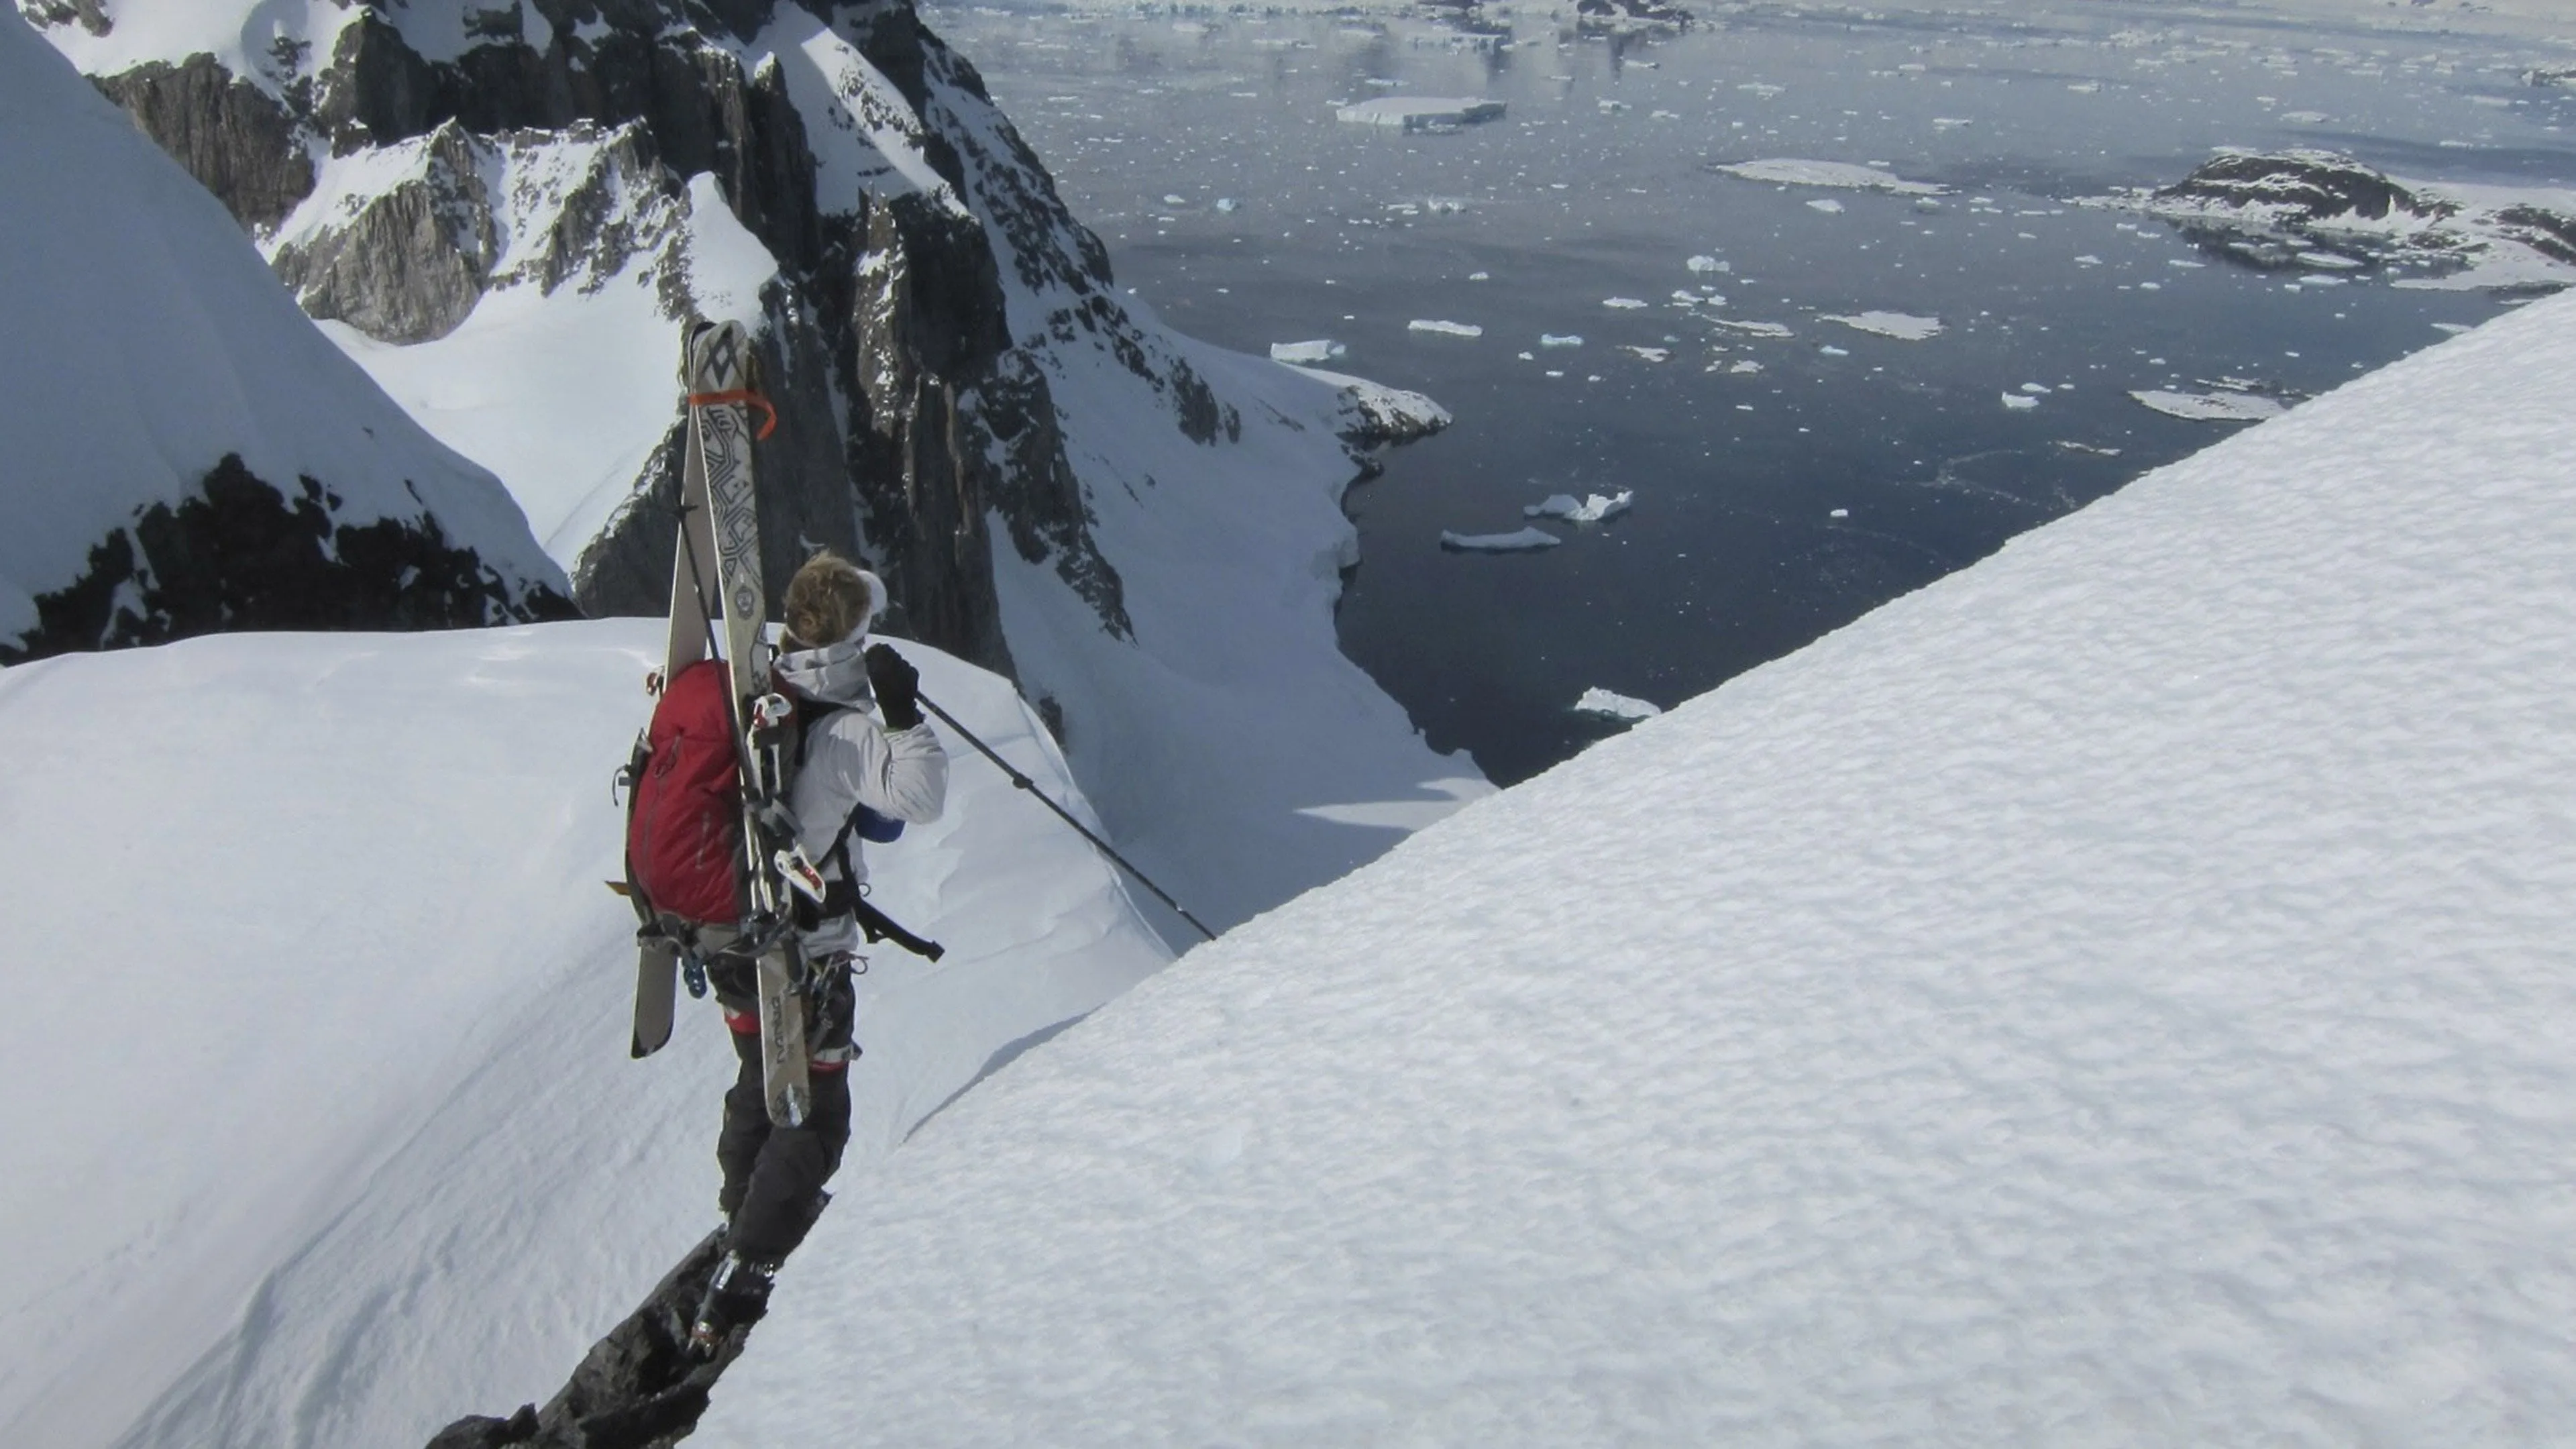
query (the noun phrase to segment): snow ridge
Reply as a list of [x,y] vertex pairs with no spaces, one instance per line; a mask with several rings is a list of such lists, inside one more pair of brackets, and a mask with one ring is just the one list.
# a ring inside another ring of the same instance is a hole
[[2576,1227],[2560,1170],[2576,1126],[2576,728],[2563,728],[2576,667],[2576,512],[2566,507],[2576,297],[2540,302],[2233,438],[1412,838],[1363,871],[1251,923],[1118,1000],[931,1125],[808,1244],[821,1269],[783,1286],[759,1348],[721,1384],[699,1440],[748,1447],[827,1421],[941,1446],[1277,1440],[1510,1444],[2525,1443],[2576,1413]]

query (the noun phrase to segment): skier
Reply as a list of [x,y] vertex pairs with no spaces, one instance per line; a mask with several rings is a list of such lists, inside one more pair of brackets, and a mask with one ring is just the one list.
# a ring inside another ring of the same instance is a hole
[[796,1127],[773,1126],[766,1104],[760,1058],[761,1030],[753,968],[748,962],[719,962],[708,971],[741,1066],[727,1095],[717,1154],[724,1178],[718,1202],[728,1221],[727,1248],[691,1330],[692,1345],[709,1354],[731,1329],[762,1314],[777,1267],[802,1240],[828,1200],[822,1188],[838,1167],[851,1128],[847,1065],[855,1055],[852,974],[863,939],[856,912],[867,875],[855,835],[886,841],[905,822],[933,821],[943,810],[948,762],[940,740],[922,720],[915,669],[887,645],[866,643],[867,630],[884,605],[884,587],[876,576],[825,549],[810,559],[788,583],[777,680],[797,703],[801,760],[788,795],[801,846],[822,867],[828,887],[821,908],[799,901],[797,940],[808,969],[807,1030],[812,1106]]

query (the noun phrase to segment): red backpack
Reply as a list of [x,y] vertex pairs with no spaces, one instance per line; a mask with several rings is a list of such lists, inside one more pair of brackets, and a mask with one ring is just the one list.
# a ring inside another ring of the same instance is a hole
[[672,915],[694,923],[733,924],[743,916],[740,874],[743,860],[740,758],[729,701],[730,673],[722,661],[711,659],[688,665],[664,685],[632,769],[626,847],[628,882],[645,916]]

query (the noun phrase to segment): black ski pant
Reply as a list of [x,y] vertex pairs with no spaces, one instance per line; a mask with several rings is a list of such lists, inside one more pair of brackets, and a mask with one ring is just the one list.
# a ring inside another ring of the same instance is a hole
[[[805,1121],[796,1128],[775,1127],[767,1114],[756,1011],[746,1018],[725,1000],[729,1031],[739,1063],[736,1080],[726,1094],[717,1157],[724,1176],[718,1203],[731,1222],[728,1246],[748,1259],[779,1263],[800,1244],[825,1205],[824,1187],[840,1165],[852,1124],[846,1059],[851,1027],[850,986],[844,973],[834,980],[811,1024],[817,1034],[809,1044],[819,1058],[809,1066],[811,1102]],[[720,1001],[731,993],[719,982]]]

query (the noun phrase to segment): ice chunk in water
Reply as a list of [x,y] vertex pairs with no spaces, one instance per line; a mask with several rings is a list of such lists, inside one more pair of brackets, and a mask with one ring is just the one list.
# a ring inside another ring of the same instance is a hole
[[2164,390],[2132,390],[2130,397],[2153,410],[2180,418],[2205,421],[2259,421],[2277,416],[2286,411],[2285,405],[2272,398],[2240,393],[2189,394]]
[[1664,712],[1661,707],[1644,700],[1615,693],[1595,685],[1586,689],[1573,707],[1578,712],[1633,721],[1655,717]]
[[1413,319],[1408,324],[1408,329],[1417,332],[1472,338],[1481,337],[1483,329],[1478,325],[1431,319]]
[[1599,522],[1627,511],[1633,501],[1633,490],[1624,489],[1613,495],[1589,494],[1579,501],[1572,494],[1553,494],[1538,504],[1526,506],[1523,514],[1528,517],[1551,517],[1577,523]]
[[1937,335],[1943,330],[1943,324],[1936,318],[1885,311],[1873,310],[1851,315],[1827,315],[1822,319],[1860,331],[1901,340],[1918,341]]
[[1456,128],[1497,119],[1507,113],[1504,102],[1464,98],[1431,98],[1390,96],[1340,107],[1336,112],[1337,119],[1346,123],[1387,127],[1408,132]]
[[1305,341],[1271,344],[1269,350],[1272,359],[1279,362],[1304,365],[1316,365],[1345,356],[1346,348],[1343,344],[1326,338]]
[[1507,534],[1480,534],[1470,535],[1444,530],[1440,538],[1440,547],[1452,551],[1489,552],[1534,551],[1559,546],[1563,539],[1532,526]]

